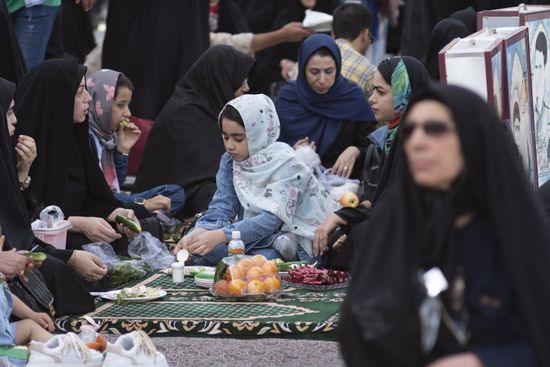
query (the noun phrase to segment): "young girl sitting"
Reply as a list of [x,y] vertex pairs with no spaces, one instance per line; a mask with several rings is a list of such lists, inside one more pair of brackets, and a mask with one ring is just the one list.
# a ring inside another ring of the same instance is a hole
[[185,198],[184,190],[180,186],[172,184],[158,186],[140,193],[128,194],[121,192],[120,188],[126,179],[128,167],[128,155],[131,149],[137,142],[142,132],[134,123],[128,121],[131,115],[129,107],[132,97],[134,87],[128,77],[121,73],[113,70],[103,69],[91,74],[87,81],[88,90],[91,96],[89,112],[90,131],[89,132],[91,149],[98,157],[103,174],[116,199],[122,202],[134,202],[142,204],[150,213],[160,209],[171,215],[178,213],[184,206]]
[[[280,123],[273,103],[266,95],[244,95],[229,102],[220,113],[218,122],[221,129],[226,152],[222,157],[216,178],[217,190],[206,213],[197,223],[194,230],[181,239],[174,251],[186,248],[191,254],[200,255],[193,262],[204,265],[215,265],[228,253],[226,244],[231,238],[231,231],[240,231],[248,254],[262,254],[270,259],[280,257],[286,260],[294,259],[311,260],[314,231],[326,215],[339,206],[325,189],[319,185],[311,170],[302,161],[297,159],[295,152],[288,144],[279,142]],[[239,221],[233,222],[237,216]]]

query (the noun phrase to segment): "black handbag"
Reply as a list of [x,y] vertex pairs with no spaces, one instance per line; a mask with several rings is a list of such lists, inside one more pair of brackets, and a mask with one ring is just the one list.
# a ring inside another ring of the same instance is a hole
[[47,287],[42,275],[38,270],[34,269],[26,275],[28,280],[26,282],[19,277],[16,277],[8,282],[10,291],[35,312],[42,312],[47,313],[52,319],[55,315],[55,311],[53,305],[54,297]]

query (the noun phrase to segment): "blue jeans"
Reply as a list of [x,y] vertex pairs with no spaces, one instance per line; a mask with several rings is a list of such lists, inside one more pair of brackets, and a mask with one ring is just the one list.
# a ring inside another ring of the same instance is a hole
[[16,34],[27,68],[30,69],[44,61],[45,54],[48,42],[59,7],[60,6],[54,6],[36,5],[28,8],[24,7],[12,14],[12,18],[14,25]]
[[185,202],[185,192],[180,186],[171,184],[169,185],[164,185],[158,186],[140,193],[128,194],[121,192],[115,194],[115,198],[120,201],[124,203],[129,202],[133,202],[138,199],[150,199],[158,195],[162,195],[171,198],[171,212],[166,214],[173,216],[183,209]]

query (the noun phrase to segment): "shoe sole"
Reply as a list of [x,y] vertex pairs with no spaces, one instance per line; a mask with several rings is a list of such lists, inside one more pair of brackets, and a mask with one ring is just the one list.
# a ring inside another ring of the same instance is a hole
[[[126,363],[122,364],[117,364],[103,362],[103,367],[119,367],[126,366],[124,367],[131,366],[136,366],[149,367],[153,367],[149,364],[144,364],[140,363],[136,364],[132,364],[130,365]],[[155,364],[154,367],[164,367],[169,367],[168,363],[166,362],[162,364]]]
[[44,361],[46,362],[29,362],[26,367],[102,367],[103,365],[103,361],[101,361],[90,363],[57,363],[49,361]]

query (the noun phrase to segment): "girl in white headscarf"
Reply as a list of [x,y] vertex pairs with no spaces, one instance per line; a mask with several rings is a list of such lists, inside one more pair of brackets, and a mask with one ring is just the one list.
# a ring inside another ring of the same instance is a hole
[[179,241],[175,251],[185,247],[193,254],[202,256],[195,261],[204,264],[216,264],[222,257],[227,256],[227,243],[231,238],[231,232],[237,230],[241,232],[241,238],[245,244],[247,254],[260,253],[269,258],[281,257],[286,260],[299,259],[312,259],[312,241],[315,230],[327,214],[339,206],[317,181],[310,168],[297,158],[294,150],[288,145],[277,141],[280,130],[279,120],[273,103],[266,95],[244,95],[227,103],[218,118],[226,151],[222,157],[216,179],[217,190],[207,212],[197,223],[194,230]]

